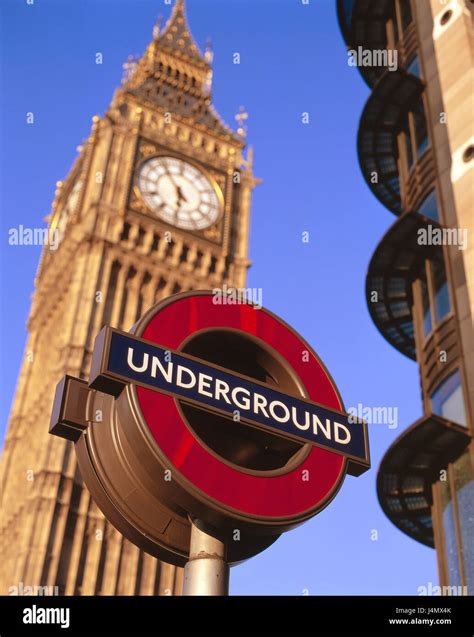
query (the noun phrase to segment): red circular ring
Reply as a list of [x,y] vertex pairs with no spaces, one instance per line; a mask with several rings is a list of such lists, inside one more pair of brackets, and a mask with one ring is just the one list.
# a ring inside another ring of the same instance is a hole
[[[285,473],[274,476],[260,476],[241,471],[213,455],[193,434],[180,415],[174,398],[142,387],[136,387],[138,402],[144,418],[156,442],[172,464],[181,474],[208,497],[242,514],[267,518],[292,518],[323,507],[331,494],[336,491],[346,472],[346,464],[344,456],[313,446],[300,464]],[[255,336],[274,348],[293,368],[306,388],[310,399],[331,408],[341,410],[342,406],[336,390],[323,365],[304,341],[288,326],[264,309],[258,310],[247,304],[231,305],[215,305],[211,293],[182,297],[178,296],[139,326],[138,334],[145,339],[175,350],[192,334],[206,328],[234,328]],[[304,352],[308,352],[309,360],[305,360]]]

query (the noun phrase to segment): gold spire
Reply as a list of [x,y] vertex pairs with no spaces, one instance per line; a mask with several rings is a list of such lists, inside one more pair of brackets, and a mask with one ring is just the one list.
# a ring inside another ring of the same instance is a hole
[[184,0],[176,0],[170,17],[163,30],[156,39],[160,46],[173,51],[176,55],[184,57],[200,66],[209,66],[208,62],[199,49],[192,35],[187,21]]
[[[191,118],[197,123],[219,134],[230,137],[243,146],[245,141],[245,123],[246,115],[241,113],[239,123],[239,134],[225,124],[212,105],[211,97],[213,48],[209,39],[206,44],[205,52],[201,53],[193,39],[186,17],[184,0],[176,0],[169,19],[162,29],[159,21],[154,28],[153,39],[145,53],[135,66],[133,58],[128,60],[124,69],[125,73],[124,89],[142,100],[186,118]],[[181,99],[184,93],[187,99]]]

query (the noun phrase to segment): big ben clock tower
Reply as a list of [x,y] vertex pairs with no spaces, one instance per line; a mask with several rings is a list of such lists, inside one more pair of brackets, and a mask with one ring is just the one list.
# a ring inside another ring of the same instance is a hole
[[55,385],[64,374],[88,378],[94,337],[105,323],[126,330],[157,300],[179,291],[223,286],[244,287],[248,265],[248,236],[251,192],[258,181],[253,177],[251,157],[243,158],[244,139],[225,125],[211,104],[211,52],[201,54],[189,32],[183,0],[176,0],[170,19],[161,32],[155,27],[153,40],[138,63],[130,63],[124,84],[117,90],[104,117],[94,117],[92,131],[64,183],[59,183],[49,227],[60,238],[57,251],[44,246],[28,323],[29,335],[8,429],[1,467],[3,498],[1,525],[1,594],[8,594],[11,586],[37,587],[57,586],[60,594],[102,595],[180,594],[182,570],[155,560],[124,539],[102,516],[82,483],[72,446],[47,432]]

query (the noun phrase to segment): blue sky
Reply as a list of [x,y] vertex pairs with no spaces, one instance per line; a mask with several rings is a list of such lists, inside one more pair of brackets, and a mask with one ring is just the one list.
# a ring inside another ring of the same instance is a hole
[[[418,586],[437,581],[436,553],[410,539],[393,526],[379,508],[375,490],[376,471],[383,453],[396,436],[422,414],[417,366],[386,343],[370,320],[364,296],[365,274],[372,252],[394,217],[376,201],[361,177],[356,152],[356,130],[369,91],[355,68],[349,67],[333,0],[252,0],[187,0],[188,16],[194,37],[201,46],[210,35],[215,50],[213,96],[216,108],[230,125],[241,103],[249,110],[248,138],[255,150],[255,174],[264,180],[254,193],[252,210],[249,285],[262,288],[264,305],[295,327],[313,345],[334,378],[347,406],[398,407],[398,430],[375,424],[369,429],[373,469],[360,478],[348,477],[334,502],[314,519],[283,536],[264,553],[231,570],[232,594],[416,594]],[[26,323],[40,248],[8,246],[8,230],[21,224],[36,228],[49,212],[56,182],[66,175],[76,155],[76,148],[88,134],[92,115],[103,113],[121,79],[122,65],[129,54],[143,53],[158,14],[168,15],[170,8],[163,0],[35,0],[32,6],[24,0],[2,0],[0,162],[1,242],[1,427],[4,434],[26,338]],[[34,112],[35,125],[26,125],[26,112]],[[96,52],[103,53],[103,65],[95,65]],[[233,53],[240,52],[241,65],[233,64]],[[301,113],[309,112],[309,124],[302,124]],[[300,240],[304,231],[310,232],[309,244]],[[376,529],[378,540],[370,539]]]

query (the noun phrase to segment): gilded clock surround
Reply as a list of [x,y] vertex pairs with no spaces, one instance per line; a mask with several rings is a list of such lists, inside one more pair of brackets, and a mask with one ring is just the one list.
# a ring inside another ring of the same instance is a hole
[[[139,213],[155,215],[154,211],[150,208],[138,184],[138,181],[142,167],[151,159],[162,157],[164,158],[171,157],[190,165],[202,174],[211,185],[217,197],[219,209],[217,218],[210,226],[202,229],[186,230],[209,240],[218,240],[222,235],[222,229],[223,217],[225,213],[225,202],[223,191],[225,188],[225,175],[219,174],[208,167],[197,163],[188,157],[165,149],[160,149],[151,144],[143,144],[139,147],[141,152],[138,156],[130,202],[130,207],[136,209]],[[178,227],[163,220],[161,220],[169,225],[171,230]]]

